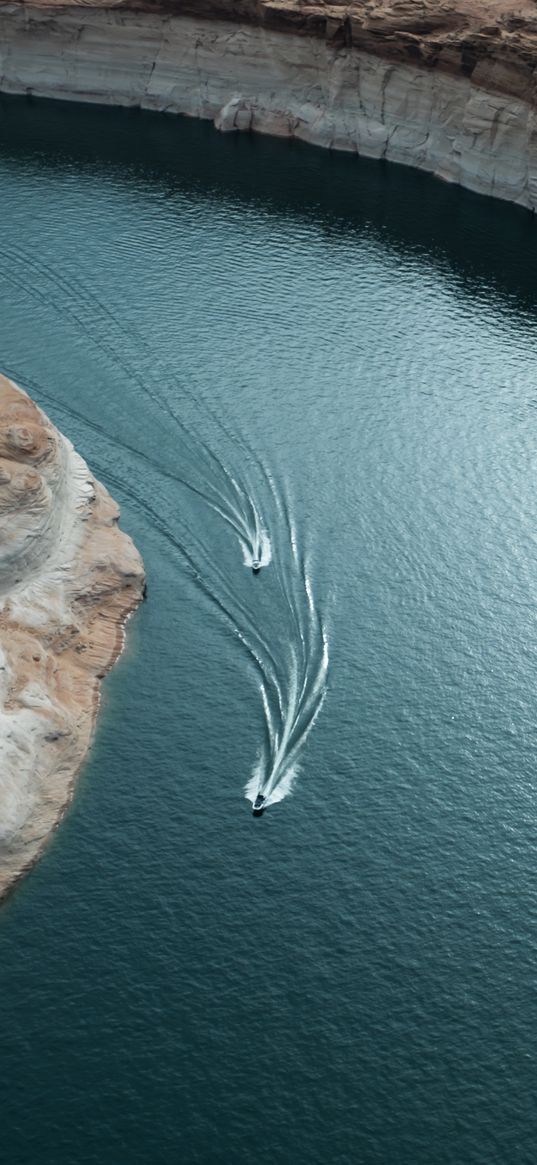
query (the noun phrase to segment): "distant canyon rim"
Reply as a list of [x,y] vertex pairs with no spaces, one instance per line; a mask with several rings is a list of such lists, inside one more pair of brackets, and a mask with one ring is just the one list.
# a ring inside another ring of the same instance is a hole
[[131,106],[210,119],[222,131],[252,130],[411,165],[478,192],[505,199],[535,211],[537,203],[537,119],[536,114],[537,4],[468,0],[453,7],[444,2],[312,3],[305,0],[98,0],[78,4],[61,0],[0,1],[0,88],[2,92]]

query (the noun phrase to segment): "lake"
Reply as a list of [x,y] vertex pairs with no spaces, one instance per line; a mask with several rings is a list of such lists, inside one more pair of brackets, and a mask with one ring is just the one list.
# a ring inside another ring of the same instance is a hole
[[[0,918],[2,1145],[8,1165],[515,1165],[534,1165],[536,1137],[537,776],[535,719],[537,687],[537,227],[531,215],[397,167],[247,135],[221,137],[210,125],[146,113],[3,98],[0,103],[0,369],[27,388],[122,504],[122,524],[145,556],[149,598],[132,620],[123,658],[106,682],[96,738],[67,815],[38,865],[3,906]],[[245,791],[269,783],[274,798],[262,818],[254,821]],[[249,569],[260,537],[264,564],[257,577]]]

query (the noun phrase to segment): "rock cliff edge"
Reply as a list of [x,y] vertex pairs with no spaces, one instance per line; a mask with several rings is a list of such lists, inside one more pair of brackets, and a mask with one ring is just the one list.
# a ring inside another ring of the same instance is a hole
[[0,91],[133,106],[211,119],[221,131],[248,130],[302,139],[318,145],[408,164],[479,192],[537,209],[537,7],[534,0],[462,0],[453,7],[443,0],[398,0],[394,2],[299,0],[80,0],[0,0]]
[[18,0],[27,9],[40,8],[58,11],[76,7],[130,11],[170,17],[184,17],[241,23],[270,31],[317,38],[341,48],[351,48],[376,55],[395,63],[415,64],[471,79],[488,90],[536,102],[537,36],[537,6],[534,0],[460,0],[455,5],[443,0],[334,0]]
[[75,776],[89,748],[97,708],[100,681],[120,653],[125,620],[142,598],[144,575],[141,560],[130,539],[117,528],[119,509],[73,448],[22,390],[0,375],[0,898],[36,859],[70,799]]

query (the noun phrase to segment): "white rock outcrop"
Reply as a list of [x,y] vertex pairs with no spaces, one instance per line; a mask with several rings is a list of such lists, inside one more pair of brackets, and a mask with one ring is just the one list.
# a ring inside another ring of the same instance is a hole
[[0,897],[35,860],[60,817],[72,793],[74,779],[91,742],[101,680],[121,650],[124,622],[142,597],[144,578],[142,562],[130,539],[117,528],[118,508],[70,444],[26,395],[10,381],[0,375]]
[[0,8],[0,89],[7,92],[135,106],[211,119],[220,130],[250,130],[299,138],[319,145],[412,165],[467,187],[535,209],[537,202],[537,115],[532,105],[519,97],[486,90],[463,75],[393,61],[315,37],[291,35],[249,24],[93,6],[47,8],[5,3]]

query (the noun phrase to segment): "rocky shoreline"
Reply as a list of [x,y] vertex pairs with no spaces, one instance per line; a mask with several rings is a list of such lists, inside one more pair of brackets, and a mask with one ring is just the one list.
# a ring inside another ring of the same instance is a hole
[[94,0],[78,4],[62,0],[0,1],[0,91],[133,106],[211,119],[220,130],[250,130],[305,140],[315,144],[415,166],[473,190],[535,209],[537,205],[537,10],[528,0],[518,5],[467,0],[454,9],[443,3],[309,3],[305,0],[123,0]]
[[121,654],[125,622],[143,597],[144,575],[141,559],[130,539],[118,529],[119,509],[73,448],[22,390],[0,375],[0,900],[35,862],[69,802],[77,774],[90,746],[98,705],[101,680]]

